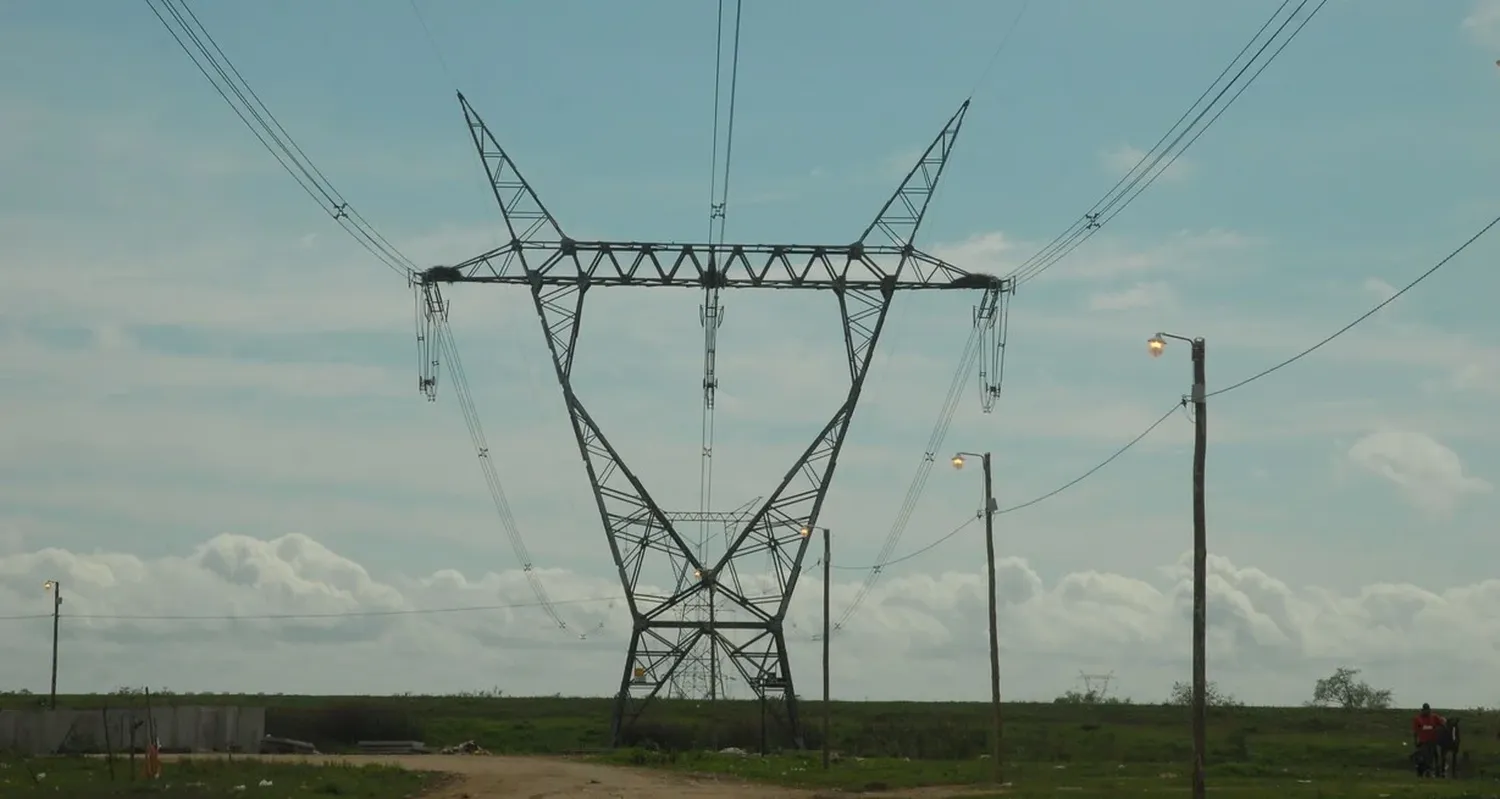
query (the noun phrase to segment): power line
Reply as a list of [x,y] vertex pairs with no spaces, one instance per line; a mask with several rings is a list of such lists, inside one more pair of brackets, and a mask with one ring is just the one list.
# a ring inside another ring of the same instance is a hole
[[[287,613],[243,614],[82,614],[62,613],[62,619],[129,621],[240,621],[263,620],[299,620],[438,615],[545,607],[544,603],[538,601],[480,605],[408,609]],[[619,597],[598,597],[567,600],[551,600],[550,605],[576,605],[617,602]],[[0,616],[0,621],[51,619],[53,614],[30,614],[11,616]]]
[[[1092,208],[1009,275],[1020,284],[1033,279],[1075,250],[1127,207],[1203,135],[1298,35],[1328,1],[1321,0],[1284,39],[1281,35],[1311,0],[1302,0],[1229,80],[1223,84],[1207,105],[1204,100],[1255,44],[1292,1],[1284,0],[1222,71],[1156,143]],[[1279,44],[1266,59],[1260,60],[1263,54],[1280,39]],[[1183,123],[1195,109],[1200,110],[1184,127]],[[1252,67],[1256,67],[1247,80],[1241,80]],[[1224,103],[1220,102],[1231,89],[1235,90]]]
[[[996,511],[996,516],[1024,509],[1045,501],[1066,491],[1087,479],[1116,460],[1149,435],[1182,407],[1179,402],[1172,405],[1164,414],[1132,439],[1103,460],[1073,479],[1045,493],[1028,500]],[[916,558],[936,548],[954,537],[982,518],[983,510],[945,535],[909,553],[874,566],[842,566],[835,564],[831,568],[855,571],[868,571],[877,570]]]
[[1460,245],[1391,296],[1379,303],[1323,339],[1298,353],[1270,367],[1226,387],[1208,393],[1205,397],[1211,397],[1230,392],[1262,378],[1290,365],[1324,346],[1366,320],[1402,296],[1442,268],[1500,223],[1500,216],[1496,216]]
[[[263,146],[304,191],[358,243],[391,271],[409,278],[416,266],[374,229],[331,184],[323,172],[314,165],[272,112],[268,109],[184,0],[146,0],[148,7],[199,71]],[[167,11],[164,16],[157,2]]]
[[[1496,216],[1442,258],[1389,297],[1369,309],[1331,334],[1294,355],[1270,367],[1220,389],[1207,393],[1206,397],[1218,396],[1240,388],[1269,375],[1306,357],[1360,324],[1404,295],[1448,264],[1500,224],[1500,216]],[[1066,491],[1087,479],[1117,459],[1149,435],[1182,407],[1184,403],[1179,401],[1132,439],[1109,456],[1074,479],[1032,499],[996,511],[997,515],[1017,511],[1045,501]],[[910,553],[872,566],[842,566],[835,564],[832,568],[853,571],[872,571],[912,559],[934,549],[957,535],[980,518],[976,515],[949,533]]]
[[[417,266],[369,224],[332,185],[261,100],[184,0],[146,0],[153,13],[226,103],[302,189],[383,265],[412,282]],[[554,609],[532,563],[493,464],[451,330],[446,318],[424,329],[421,292],[418,288],[417,334],[420,369],[440,355],[446,355],[459,397],[459,403],[499,519],[539,604],[562,630],[569,626]],[[412,5],[446,73],[447,67],[432,38],[416,2]],[[157,3],[167,10],[165,17]]]

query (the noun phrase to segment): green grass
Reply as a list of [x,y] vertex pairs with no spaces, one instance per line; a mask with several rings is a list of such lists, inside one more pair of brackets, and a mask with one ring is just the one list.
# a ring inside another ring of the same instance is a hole
[[248,758],[172,760],[164,761],[161,778],[147,781],[140,772],[144,761],[137,757],[134,775],[126,758],[116,758],[112,780],[107,760],[97,757],[46,757],[22,759],[13,757],[0,760],[0,798],[45,797],[75,799],[114,799],[118,797],[161,797],[173,799],[198,799],[239,794],[241,785],[245,794],[260,799],[402,799],[417,796],[440,780],[439,775],[384,766],[319,765],[263,762]]
[[[983,703],[833,702],[830,746],[844,757],[829,774],[822,772],[817,756],[741,757],[706,753],[732,746],[755,752],[760,744],[759,708],[750,702],[661,701],[649,707],[627,742],[640,747],[601,755],[609,762],[682,771],[727,773],[754,779],[820,788],[858,789],[983,782],[988,778],[989,710]],[[1417,782],[1408,762],[1409,711],[1346,711],[1330,709],[1236,707],[1209,710],[1209,775],[1215,796],[1280,796],[1500,797],[1500,712],[1448,710],[1464,720],[1467,780]],[[199,695],[153,695],[155,704],[237,704],[266,707],[268,733],[312,741],[325,752],[349,751],[356,740],[410,738],[441,746],[471,739],[495,753],[556,754],[607,748],[611,699],[598,698],[465,696],[327,697]],[[1186,708],[1155,705],[1017,704],[1005,705],[1005,753],[1014,796],[1184,795],[1191,749]],[[809,748],[819,746],[821,703],[806,701],[801,705]],[[767,737],[772,751],[794,749],[773,721]],[[59,697],[64,706],[99,707],[104,697]],[[35,697],[0,697],[0,708],[35,704]],[[138,699],[109,696],[110,705],[118,708]]]

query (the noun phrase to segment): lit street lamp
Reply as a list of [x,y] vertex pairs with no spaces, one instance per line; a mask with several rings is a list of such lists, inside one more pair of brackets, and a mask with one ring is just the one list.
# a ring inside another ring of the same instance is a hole
[[823,588],[822,592],[823,612],[822,651],[822,766],[826,771],[830,766],[830,739],[831,717],[830,680],[830,596],[831,574],[831,531],[825,527],[803,527],[800,534],[805,538],[810,537],[814,531],[821,531],[823,543]]
[[53,625],[51,659],[51,671],[49,695],[49,702],[51,709],[55,710],[57,706],[56,694],[57,690],[58,652],[60,610],[62,601],[60,582],[55,580],[46,580],[44,584],[44,591],[51,593],[53,600]]
[[1192,686],[1192,727],[1194,747],[1194,757],[1192,799],[1203,799],[1206,791],[1204,770],[1206,754],[1206,580],[1207,553],[1206,538],[1205,477],[1206,447],[1207,443],[1205,373],[1205,343],[1203,338],[1189,338],[1163,333],[1158,333],[1148,341],[1148,350],[1152,357],[1159,357],[1165,349],[1167,338],[1183,341],[1190,345],[1193,374],[1191,401],[1194,407],[1195,441],[1192,478],[1194,543],[1193,553]]
[[955,469],[963,469],[966,457],[976,457],[981,459],[984,479],[984,509],[988,583],[988,616],[993,724],[992,734],[994,781],[998,784],[1002,783],[1004,774],[1002,754],[1003,727],[1000,686],[997,595],[993,517],[997,507],[993,494],[993,477],[990,452],[981,454],[961,452],[954,455],[951,462]]

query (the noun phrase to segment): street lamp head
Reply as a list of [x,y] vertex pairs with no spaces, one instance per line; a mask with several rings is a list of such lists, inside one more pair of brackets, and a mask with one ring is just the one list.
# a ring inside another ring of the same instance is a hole
[[52,591],[57,585],[55,581],[52,580],[48,580],[43,583],[44,591]]
[[965,464],[965,458],[961,455],[955,455],[951,460],[952,466],[956,469],[962,469]]
[[1158,334],[1148,340],[1148,352],[1153,357],[1158,357],[1163,353],[1165,346],[1165,339],[1162,334]]
[[800,535],[805,538],[810,536],[813,531],[811,527],[807,526],[803,526],[800,530]]

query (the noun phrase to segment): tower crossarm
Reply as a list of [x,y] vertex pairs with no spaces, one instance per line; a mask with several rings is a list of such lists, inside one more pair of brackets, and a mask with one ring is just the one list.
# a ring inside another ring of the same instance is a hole
[[[1009,279],[969,271],[914,248],[889,245],[799,245],[739,244],[725,245],[714,260],[710,260],[708,244],[617,241],[560,241],[546,242],[512,242],[451,266],[434,266],[420,274],[422,283],[476,283],[538,286],[586,283],[592,286],[677,287],[701,289],[716,284],[722,288],[763,288],[826,290],[863,287],[914,290],[983,289],[997,287],[1009,291]],[[527,265],[520,271],[511,268],[516,262]]]

